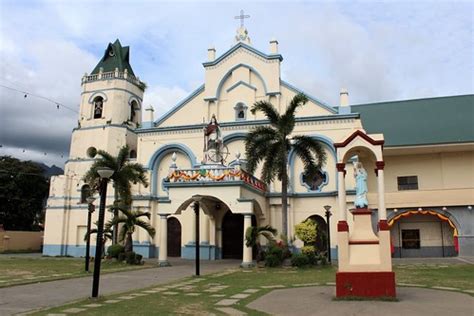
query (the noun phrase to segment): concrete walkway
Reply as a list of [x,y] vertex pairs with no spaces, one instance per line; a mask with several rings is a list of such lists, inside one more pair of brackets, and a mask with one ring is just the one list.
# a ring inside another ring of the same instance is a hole
[[250,308],[265,312],[271,315],[290,315],[294,316],[323,315],[346,316],[353,315],[376,316],[382,315],[387,316],[397,316],[402,315],[406,316],[417,315],[444,316],[448,315],[465,316],[474,316],[474,297],[461,293],[418,288],[397,288],[398,302],[380,301],[334,301],[335,287],[319,286],[317,287],[307,287],[288,289],[277,289],[261,297],[247,305]]
[[[5,288],[0,288],[0,316],[12,315],[42,308],[62,305],[70,302],[90,297],[92,285],[92,277],[79,278],[16,286]],[[171,261],[172,267],[155,268],[106,274],[101,276],[100,287],[100,295],[107,295],[139,289],[150,286],[168,283],[177,280],[194,275],[194,261],[177,259]],[[239,267],[241,260],[219,260],[217,261],[201,261],[201,275]]]

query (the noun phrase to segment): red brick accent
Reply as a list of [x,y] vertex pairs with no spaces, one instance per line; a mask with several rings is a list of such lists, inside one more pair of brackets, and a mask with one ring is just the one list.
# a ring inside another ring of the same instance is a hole
[[336,163],[336,167],[339,172],[344,172],[345,170],[345,163]]
[[384,161],[376,161],[376,166],[377,170],[382,170],[384,169],[385,163]]
[[379,145],[383,146],[384,142],[384,140],[375,140],[370,137],[366,134],[360,130],[357,130],[347,138],[341,143],[335,143],[334,146],[336,148],[344,147],[348,144],[354,139],[359,136],[364,139],[368,142],[373,145]]
[[364,245],[379,244],[379,241],[375,240],[361,240],[357,241],[349,241],[349,244],[352,245]]
[[364,207],[366,208],[360,208],[352,209],[350,210],[353,215],[370,215],[372,214],[372,210],[368,209],[370,208]]
[[350,297],[384,298],[382,297],[392,298],[396,298],[395,277],[394,272],[336,272],[336,297],[341,298]]
[[337,228],[338,232],[347,232],[349,231],[349,227],[347,222],[345,221],[339,221],[337,225]]
[[388,224],[387,220],[380,220],[378,224],[379,230],[382,231],[386,231],[390,230],[390,228]]

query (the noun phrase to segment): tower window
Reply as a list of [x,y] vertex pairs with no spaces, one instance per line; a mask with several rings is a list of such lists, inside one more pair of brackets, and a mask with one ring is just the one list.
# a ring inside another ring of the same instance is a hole
[[139,106],[137,102],[135,100],[130,103],[130,121],[137,123],[138,123]]
[[234,107],[235,111],[235,117],[236,121],[239,121],[246,120],[246,117],[247,107],[244,103],[240,102]]
[[103,110],[103,98],[99,96],[94,99],[94,119],[98,119],[102,118]]
[[81,189],[81,194],[80,203],[87,203],[87,198],[92,195],[91,189],[89,185],[85,184],[87,185],[83,185]]
[[310,176],[310,175],[306,173],[302,173],[301,177],[301,181],[304,187],[305,186],[308,190],[309,191],[313,191],[320,192],[323,186],[325,186],[328,182],[328,176],[326,172],[321,170],[319,170],[312,176]]
[[137,152],[135,150],[131,150],[129,154],[130,159],[136,159],[137,157]]

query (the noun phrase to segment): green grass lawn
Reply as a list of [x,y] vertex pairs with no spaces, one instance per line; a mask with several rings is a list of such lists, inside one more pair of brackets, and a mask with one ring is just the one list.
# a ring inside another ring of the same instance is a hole
[[[55,258],[51,257],[29,258],[10,257],[2,256],[0,259],[0,287],[6,287],[14,285],[33,283],[54,280],[78,277],[90,275],[93,270],[93,262],[90,263],[90,274],[84,271],[85,262],[83,258]],[[152,267],[152,265],[135,266],[108,260],[104,260],[100,269],[105,273],[134,269]]]
[[[335,280],[336,267],[322,267],[302,269],[290,268],[257,268],[250,270],[236,270],[228,274],[217,274],[196,278],[189,278],[166,285],[152,287],[123,294],[104,297],[94,301],[88,299],[71,304],[39,312],[34,315],[46,315],[50,313],[60,313],[69,308],[82,308],[87,309],[77,315],[154,315],[206,315],[210,314],[223,315],[215,306],[218,301],[239,294],[248,289],[258,289],[259,291],[246,298],[240,300],[232,307],[245,312],[250,315],[265,315],[263,313],[249,309],[245,305],[276,288],[264,288],[268,286],[277,286],[287,288],[332,284]],[[434,286],[455,287],[461,290],[473,289],[474,265],[453,265],[449,266],[437,265],[415,265],[411,266],[395,266],[397,282],[416,284],[428,287]],[[104,305],[99,307],[84,307],[86,304],[96,303]],[[224,287],[220,290],[215,292],[207,291],[217,287]],[[139,296],[128,299],[122,297],[134,296],[137,292]],[[114,299],[120,300],[120,302],[105,302]],[[191,296],[190,293],[198,293],[198,296]],[[150,290],[159,292],[153,293],[145,292]],[[216,294],[224,297],[212,297]],[[193,284],[193,280],[201,280]]]

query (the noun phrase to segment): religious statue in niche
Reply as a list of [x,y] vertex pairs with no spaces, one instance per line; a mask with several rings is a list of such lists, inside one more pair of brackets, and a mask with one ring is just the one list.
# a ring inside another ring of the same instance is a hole
[[353,162],[354,170],[354,175],[356,183],[356,198],[354,203],[356,208],[364,208],[368,206],[367,194],[368,190],[367,183],[367,173],[363,166],[361,162]]
[[224,164],[225,160],[229,154],[227,147],[223,143],[220,127],[214,114],[212,116],[210,123],[203,129],[204,135],[204,163],[207,163],[209,161],[213,163],[219,163]]

